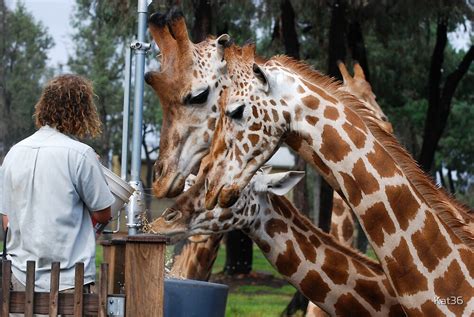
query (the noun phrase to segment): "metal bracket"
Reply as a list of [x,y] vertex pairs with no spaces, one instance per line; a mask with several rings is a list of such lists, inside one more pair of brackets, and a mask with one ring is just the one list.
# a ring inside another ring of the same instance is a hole
[[112,317],[124,317],[125,315],[125,296],[119,296],[115,295],[113,296],[108,296],[107,301],[107,316]]
[[135,40],[130,44],[130,48],[134,50],[147,51],[151,49],[151,43],[141,42],[137,40]]

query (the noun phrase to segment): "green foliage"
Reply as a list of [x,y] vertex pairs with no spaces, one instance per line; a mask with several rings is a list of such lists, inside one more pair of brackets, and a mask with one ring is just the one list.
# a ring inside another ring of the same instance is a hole
[[12,12],[2,6],[1,18],[4,23],[5,29],[0,35],[0,49],[1,53],[0,74],[0,158],[2,157],[1,148],[2,142],[6,150],[12,145],[34,132],[34,121],[32,117],[34,110],[34,106],[40,96],[42,85],[50,73],[46,64],[48,51],[54,44],[46,29],[40,22],[36,22],[32,15],[28,12],[22,3],[18,3],[17,7]]

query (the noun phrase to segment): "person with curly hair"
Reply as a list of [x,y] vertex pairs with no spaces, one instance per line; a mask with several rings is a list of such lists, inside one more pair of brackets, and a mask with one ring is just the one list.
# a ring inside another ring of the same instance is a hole
[[94,102],[94,95],[91,82],[81,76],[68,74],[59,76],[47,83],[36,106],[34,114],[37,132],[13,146],[6,156],[3,165],[2,193],[0,197],[0,210],[8,222],[7,257],[12,262],[13,284],[18,289],[24,287],[26,279],[26,263],[30,260],[36,261],[35,291],[49,291],[51,262],[60,262],[60,291],[74,288],[75,263],[84,262],[84,277],[85,285],[95,281],[95,234],[92,223],[92,219],[99,223],[107,223],[111,216],[110,206],[114,203],[114,198],[109,189],[96,154],[90,146],[80,142],[75,138],[95,137],[101,133],[101,125]]

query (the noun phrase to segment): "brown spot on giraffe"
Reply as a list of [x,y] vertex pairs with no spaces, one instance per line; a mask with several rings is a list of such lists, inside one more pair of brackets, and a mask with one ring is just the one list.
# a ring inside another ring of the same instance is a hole
[[335,104],[337,103],[337,100],[333,97],[327,94],[325,91],[318,87],[306,81],[305,82],[306,86],[311,90],[316,93],[324,99],[330,103]]
[[289,219],[292,217],[291,209],[289,209],[293,207],[287,207],[287,202],[282,199],[279,196],[275,195],[271,195],[270,200],[275,211],[282,216]]
[[364,147],[366,139],[366,135],[358,129],[355,128],[351,123],[345,122],[342,126],[342,127],[355,146],[360,149]]
[[296,272],[301,261],[295,251],[292,241],[286,241],[286,248],[285,253],[279,254],[275,262],[275,266],[277,267],[278,271],[284,275],[289,277]]
[[367,268],[368,267],[362,264],[358,261],[356,260],[352,260],[352,263],[356,270],[358,274],[368,277],[373,277],[374,275],[374,273]]
[[367,128],[365,124],[361,118],[352,110],[348,107],[344,107],[344,112],[346,117],[346,121],[350,123],[355,127],[365,132],[367,132]]
[[311,125],[315,126],[319,120],[317,117],[309,115],[306,115],[305,118],[306,121]]
[[354,290],[372,306],[375,310],[380,311],[381,307],[385,302],[385,296],[382,292],[377,282],[368,280],[364,280],[358,279],[355,285]]
[[324,110],[324,117],[331,120],[337,120],[339,117],[339,113],[336,107],[330,106],[326,106],[326,107]]
[[359,302],[352,294],[348,293],[341,296],[339,298],[334,306],[335,310],[337,316],[372,316]]
[[396,304],[391,306],[389,312],[389,317],[394,317],[405,316],[406,314],[401,305],[400,304]]
[[342,230],[343,238],[347,241],[353,236],[354,232],[354,224],[347,218],[345,218],[342,225]]
[[[401,296],[415,294],[420,291],[424,291],[428,289],[428,283],[427,279],[418,269],[411,254],[405,239],[401,238],[400,244],[392,251],[392,257],[385,256],[385,259],[388,271],[395,288]],[[416,285],[416,288],[412,287]]]
[[[434,290],[437,296],[441,298],[448,298],[452,296],[461,296],[464,294],[471,297],[473,293],[474,295],[474,290],[469,284],[458,263],[453,260],[445,272],[444,276],[438,278],[434,280]],[[467,297],[462,304],[451,305],[447,305],[448,309],[452,311],[456,316],[461,316],[467,304],[470,297]]]
[[345,209],[344,202],[342,199],[338,198],[336,200],[336,197],[333,201],[333,207],[332,211],[334,215],[340,216],[344,213]]
[[420,205],[416,200],[407,185],[402,185],[398,186],[386,186],[385,190],[388,200],[402,230],[406,230],[408,228],[410,220],[412,220],[416,215],[420,207]]
[[344,255],[339,252],[334,251],[330,249],[325,249],[325,258],[324,263],[321,268],[335,284],[343,284],[347,282],[349,276],[348,271],[348,265],[349,267],[348,261],[345,255]]
[[466,249],[460,249],[459,251],[461,259],[466,266],[469,272],[470,277],[473,278],[474,278],[474,262],[470,259],[472,259],[471,255],[471,251]]
[[301,99],[301,100],[304,105],[309,108],[314,110],[318,108],[320,103],[319,99],[318,99],[313,96],[307,96]]
[[259,116],[258,111],[256,106],[254,106],[256,105],[252,106],[252,111],[253,117],[258,118]]
[[330,169],[329,168],[314,151],[312,155],[313,162],[318,169],[323,173],[327,175],[330,173]]
[[288,225],[283,221],[279,219],[269,219],[265,224],[265,230],[270,237],[272,238],[277,234],[283,233],[287,233],[288,231]]
[[210,130],[214,130],[216,125],[216,120],[218,119],[214,118],[212,118],[208,120],[208,127]]
[[431,213],[427,213],[423,228],[412,235],[413,244],[418,254],[418,256],[430,273],[436,268],[440,260],[450,255],[451,249],[445,237],[441,233],[433,215]]
[[262,126],[262,122],[257,123],[257,122],[253,123],[249,128],[249,130],[253,131],[257,131],[261,130]]
[[342,160],[350,151],[350,147],[341,137],[335,128],[329,125],[325,125],[323,129],[322,136],[322,142],[320,150],[322,154],[326,159],[334,162],[338,162]]
[[254,146],[258,143],[259,139],[260,138],[258,134],[250,134],[249,133],[248,138],[250,141],[252,145],[253,146]]
[[298,84],[297,89],[298,94],[302,94],[306,91],[304,89],[300,84],[299,86]]
[[281,105],[287,107],[288,106],[284,99],[280,99],[279,101]]
[[374,144],[374,150],[367,155],[368,160],[381,177],[392,177],[399,172],[399,171],[394,161],[388,154],[384,148],[376,141]]
[[390,235],[396,232],[395,226],[393,222],[389,216],[385,207],[382,202],[377,202],[369,208],[367,210],[361,217],[361,219],[368,233],[375,244],[379,247],[383,246],[384,240],[384,232]]
[[287,124],[289,124],[291,120],[291,116],[289,112],[287,111],[283,111],[283,116]]
[[278,112],[274,109],[272,107],[272,114],[274,122],[278,122],[279,121],[279,117]]
[[[324,302],[326,297],[330,290],[330,288],[327,283],[323,280],[318,272],[314,270],[309,270],[305,277],[302,280],[300,284],[301,291],[313,302]],[[314,285],[319,285],[319,287],[315,289]]]
[[357,206],[360,204],[362,197],[362,193],[359,187],[359,186],[352,176],[343,172],[340,172],[340,174],[343,179],[344,187],[346,190],[348,194],[347,198],[352,205]]
[[[428,300],[420,306],[423,316],[441,316],[445,315],[443,313],[432,300]],[[462,316],[460,315],[462,314],[458,315],[456,316]]]
[[379,183],[371,173],[367,170],[363,161],[360,158],[354,165],[352,172],[352,174],[355,180],[359,185],[359,186],[366,195],[373,193],[379,189]]
[[309,240],[315,248],[317,248],[321,245],[321,241],[319,239],[316,235],[313,234],[309,236]]
[[309,241],[306,236],[302,234],[296,230],[292,228],[292,231],[298,246],[307,260],[313,263],[315,262],[316,258],[316,252],[314,247]]

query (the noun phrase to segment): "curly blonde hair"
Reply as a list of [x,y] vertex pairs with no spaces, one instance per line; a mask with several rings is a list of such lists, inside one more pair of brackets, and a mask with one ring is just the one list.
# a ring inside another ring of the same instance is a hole
[[80,138],[89,137],[95,137],[101,133],[101,124],[93,98],[94,94],[91,81],[78,75],[68,74],[55,77],[47,83],[38,102],[35,107],[35,123],[38,128],[47,125],[55,128],[62,133],[74,135]]

